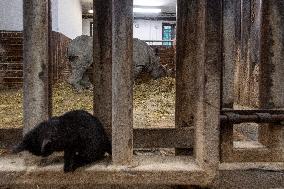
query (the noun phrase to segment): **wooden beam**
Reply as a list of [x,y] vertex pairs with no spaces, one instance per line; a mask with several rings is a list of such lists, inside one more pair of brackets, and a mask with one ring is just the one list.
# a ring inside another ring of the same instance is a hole
[[93,46],[93,58],[94,62],[93,66],[94,96],[94,105],[93,103],[94,114],[101,121],[105,128],[110,139],[111,137],[112,108],[112,0],[94,0],[93,3],[94,7],[93,38],[94,41]]
[[137,165],[132,167],[111,165],[109,161],[99,162],[87,167],[80,168],[73,173],[67,174],[63,172],[63,164],[49,164],[45,165],[35,162],[35,165],[26,165],[23,159],[15,156],[7,157],[0,157],[0,187],[7,187],[24,186],[27,188],[32,188],[38,186],[57,186],[82,186],[93,187],[98,184],[109,185],[152,185],[150,184],[181,185],[210,186],[210,188],[284,188],[284,163],[228,163],[220,164],[219,169],[219,174],[211,181],[208,176],[194,161],[184,157],[144,157],[134,156],[134,160]]
[[[166,157],[158,156],[134,156],[133,161],[133,166],[119,166],[111,164],[110,159],[92,164],[78,169],[74,172],[70,174],[63,173],[63,163],[47,163],[47,165],[40,164],[40,162],[35,161],[33,165],[26,165],[22,158],[12,157],[0,157],[0,163],[1,167],[0,174],[0,186],[6,184],[31,184],[36,185],[41,184],[52,185],[57,184],[66,185],[87,184],[91,185],[98,184],[105,184],[122,185],[127,183],[127,185],[140,184],[148,185],[151,184],[161,184],[172,185],[177,184],[200,185],[206,185],[212,181],[207,175],[193,160],[186,157],[176,156],[164,156]],[[59,157],[54,157],[55,162]]]
[[233,108],[234,102],[234,97],[235,93],[234,91],[235,87],[234,84],[235,76],[237,61],[237,56],[239,40],[238,38],[239,32],[239,26],[236,22],[240,22],[239,19],[240,13],[239,15],[240,9],[240,0],[224,0],[223,3],[223,51],[222,82],[222,108]]
[[221,102],[222,60],[222,0],[201,0],[199,3],[199,17],[197,26],[198,36],[197,42],[199,51],[198,53],[196,62],[197,66],[197,84],[198,88],[195,95],[198,96],[195,114],[195,120],[194,124],[195,128],[195,143],[194,147],[196,160],[202,168],[211,173],[210,176],[214,177],[217,172],[220,159],[219,157],[220,153],[219,145],[220,123],[219,118],[221,107]]
[[[179,0],[177,3],[177,23],[176,64],[176,92],[175,115],[175,125],[177,128],[192,127],[196,118],[195,115],[197,99],[198,95],[196,93],[199,87],[197,83],[197,79],[198,77],[197,72],[198,66],[196,62],[197,57],[200,52],[198,52],[198,33],[197,29],[198,11],[198,1]],[[176,155],[186,154],[186,149],[176,149]]]
[[121,165],[128,164],[131,162],[133,153],[133,61],[133,0],[113,0],[113,14],[112,19],[113,23],[112,39],[113,43],[112,50],[112,117],[112,153],[113,163]]
[[35,126],[39,123],[43,121],[48,119],[49,115],[48,81],[48,54],[49,56],[48,47],[48,35],[49,31],[48,27],[49,23],[48,18],[48,0],[25,0],[23,6],[24,17],[23,48],[23,70],[24,88],[23,86],[24,94],[23,100],[24,114],[24,133],[26,133]]
[[[194,130],[191,128],[180,128],[176,129],[172,128],[170,129],[133,129],[134,141],[134,148],[189,148],[193,148],[194,136]],[[10,128],[12,129],[0,129],[0,137],[1,147],[5,148],[10,147],[18,143],[21,138],[22,133],[22,129],[16,129]]]
[[222,0],[215,1],[209,0],[194,0],[190,1],[186,0],[177,0],[178,11],[177,20],[177,44],[176,95],[176,127],[185,127],[194,126],[195,132],[195,143],[194,147],[196,160],[205,171],[212,171],[210,176],[215,176],[219,161],[219,118],[221,106],[221,89],[222,53],[221,49],[222,45],[221,37],[222,31]]
[[[284,54],[283,50],[284,46],[283,39],[284,41],[284,15],[282,14],[282,10],[284,7],[283,1],[279,0],[273,0],[269,1],[263,1],[259,2],[261,11],[260,34],[261,37],[260,42],[260,66],[259,70],[260,74],[259,83],[259,89],[260,93],[259,95],[261,108],[276,109],[284,109],[284,88],[283,84],[284,78],[284,66],[283,62],[284,58]],[[271,150],[272,154],[271,154],[274,159],[283,162],[284,160],[284,129],[283,125],[270,124],[268,127],[260,127],[259,132],[260,140],[265,145]]]
[[193,147],[193,143],[194,129],[192,128],[174,128],[170,129],[134,129],[134,147],[137,148],[187,148],[191,148]]

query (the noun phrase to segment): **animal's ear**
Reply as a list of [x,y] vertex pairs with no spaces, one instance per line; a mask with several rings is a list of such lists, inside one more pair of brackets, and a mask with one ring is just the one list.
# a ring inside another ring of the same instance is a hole
[[13,147],[12,146],[11,152],[15,154],[23,151],[26,150],[26,146],[25,143],[21,142],[21,143]]
[[44,139],[42,143],[41,149],[41,153],[45,153],[47,147],[51,142],[51,140],[49,139]]

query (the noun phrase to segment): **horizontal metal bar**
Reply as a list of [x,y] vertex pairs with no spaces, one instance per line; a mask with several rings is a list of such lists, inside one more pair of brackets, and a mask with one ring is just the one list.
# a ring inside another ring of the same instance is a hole
[[262,113],[279,114],[284,114],[284,109],[256,109],[242,110],[225,108],[221,110],[221,114],[229,113],[232,112],[230,113],[235,113],[243,115],[258,113]]
[[240,110],[236,111],[230,111],[228,112],[222,111],[222,115],[221,113],[220,118],[221,123],[237,124],[242,123],[254,122],[255,123],[277,123],[284,122],[284,113],[281,112],[283,111],[269,113],[269,111],[260,111],[252,110],[254,111],[248,110],[244,110],[246,111]]

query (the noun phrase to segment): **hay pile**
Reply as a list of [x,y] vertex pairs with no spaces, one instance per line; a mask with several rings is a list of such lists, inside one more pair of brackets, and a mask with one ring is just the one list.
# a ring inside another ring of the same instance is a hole
[[22,100],[23,96],[21,90],[4,90],[0,91],[0,128],[15,128],[22,127],[23,112],[22,109]]
[[[173,78],[164,78],[156,80],[137,81],[134,86],[134,127],[173,127],[174,125],[175,82]],[[92,91],[85,91],[78,93],[67,83],[57,83],[53,89],[53,115],[60,115],[67,111],[78,109],[83,109],[92,112],[93,100]],[[22,127],[23,114],[22,111],[22,98],[23,100],[22,89],[18,90],[6,90],[0,91],[0,128],[17,128]]]
[[164,128],[174,127],[175,93],[175,79],[171,78],[163,78],[156,80],[150,80],[142,82],[138,81],[134,86],[134,127],[141,128],[157,128],[166,127]]

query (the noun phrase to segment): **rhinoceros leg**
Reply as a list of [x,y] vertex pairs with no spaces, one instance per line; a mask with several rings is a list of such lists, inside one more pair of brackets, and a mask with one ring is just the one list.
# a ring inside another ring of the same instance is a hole
[[68,81],[75,89],[79,91],[84,89],[84,87],[85,86],[81,85],[81,81],[85,72],[86,72],[86,69],[84,67],[80,67],[80,68],[73,69],[72,67],[72,73]]
[[91,83],[88,75],[86,71],[83,75],[83,77],[80,83],[80,84],[84,86],[84,88],[88,89],[92,89],[93,87],[92,83]]

